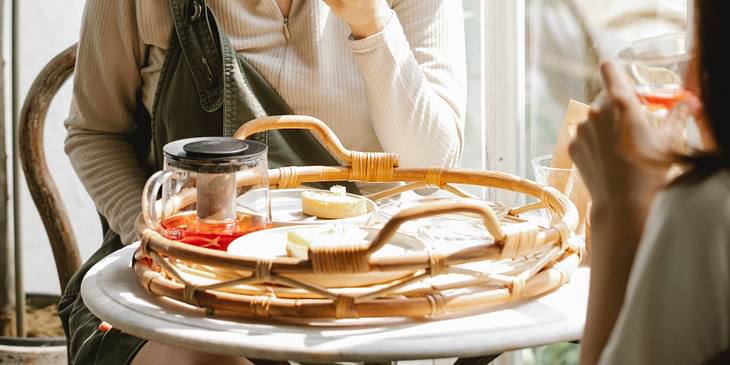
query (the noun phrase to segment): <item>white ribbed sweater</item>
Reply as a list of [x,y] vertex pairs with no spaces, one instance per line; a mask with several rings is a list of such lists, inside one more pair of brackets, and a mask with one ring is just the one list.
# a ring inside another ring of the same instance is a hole
[[[290,40],[286,38],[283,29],[283,17],[275,0],[208,0],[221,28],[229,35],[234,48],[256,67],[297,114],[312,115],[326,122],[349,149],[365,151],[385,151],[398,153],[402,166],[455,165],[462,149],[463,121],[465,106],[465,64],[461,0],[389,0],[395,14],[382,32],[362,40],[350,40],[348,26],[337,18],[321,0],[294,0],[289,15]],[[137,128],[132,116],[139,92],[148,110],[152,110],[152,103],[172,26],[167,0],[88,0],[83,19],[70,116],[67,121],[66,151],[78,175],[100,211],[127,244],[135,239],[134,222],[140,211],[141,193],[146,176],[136,160],[128,135]]]

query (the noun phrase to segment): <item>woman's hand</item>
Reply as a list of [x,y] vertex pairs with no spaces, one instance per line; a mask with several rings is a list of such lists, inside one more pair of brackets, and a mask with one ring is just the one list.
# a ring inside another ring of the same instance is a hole
[[391,14],[390,8],[386,0],[323,0],[341,20],[345,21],[350,26],[352,34],[355,39],[360,39],[368,37],[381,31],[387,24],[390,18]]
[[665,181],[666,169],[650,162],[658,153],[656,137],[648,124],[633,89],[617,66],[612,63],[603,63],[600,68],[605,87],[605,94],[598,106],[593,109],[588,120],[577,128],[576,137],[569,150],[572,158],[579,169],[592,198],[591,223],[592,248],[591,255],[591,277],[585,334],[581,342],[581,364],[596,364],[612,331],[624,301],[627,283],[642,234],[650,205],[656,192]]
[[651,162],[660,160],[661,149],[655,136],[647,122],[635,93],[623,74],[615,64],[608,62],[600,67],[605,86],[605,93],[599,105],[592,110],[588,121],[578,127],[575,140],[570,147],[570,154],[579,169],[593,200],[593,212],[606,210],[617,211],[627,209],[636,209],[646,211],[655,193],[665,182],[666,168]]

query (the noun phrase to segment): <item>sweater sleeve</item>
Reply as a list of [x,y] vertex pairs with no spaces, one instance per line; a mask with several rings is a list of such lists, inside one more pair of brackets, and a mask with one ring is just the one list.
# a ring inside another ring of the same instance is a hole
[[455,166],[463,150],[463,132],[466,97],[466,74],[462,1],[444,0],[394,0],[391,20],[381,32],[362,40],[350,40],[364,82],[373,126],[381,145],[385,151],[398,153],[402,166],[430,165],[443,166]]
[[140,211],[142,189],[145,182],[145,172],[139,164],[130,137],[137,127],[132,115],[138,101],[138,92],[141,86],[140,69],[143,62],[144,49],[139,38],[136,18],[135,1],[89,0],[85,7],[78,50],[71,111],[65,124],[68,132],[65,143],[65,149],[77,174],[99,210],[108,220],[112,229],[122,237],[123,242],[128,243],[136,238],[134,226],[136,217]]

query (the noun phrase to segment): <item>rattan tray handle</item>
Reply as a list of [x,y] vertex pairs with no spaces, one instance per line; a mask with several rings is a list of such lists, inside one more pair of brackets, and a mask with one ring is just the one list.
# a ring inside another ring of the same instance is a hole
[[421,205],[408,208],[402,210],[391,218],[383,227],[378,234],[370,244],[368,250],[369,255],[376,252],[390,240],[402,224],[408,221],[439,215],[459,213],[470,213],[478,215],[482,218],[487,231],[498,241],[504,240],[505,234],[501,228],[498,217],[488,206],[470,203],[432,203],[434,204]]
[[235,133],[233,137],[240,139],[246,139],[254,134],[272,130],[287,129],[303,129],[312,131],[324,144],[326,148],[338,158],[347,162],[351,162],[351,152],[344,147],[337,136],[334,133],[324,122],[314,117],[297,115],[284,115],[282,116],[269,116],[256,119],[244,123]]
[[[368,272],[370,265],[370,255],[382,248],[393,236],[401,225],[407,221],[445,214],[462,213],[470,213],[478,215],[482,218],[487,229],[498,242],[502,242],[506,236],[500,227],[496,214],[488,207],[476,204],[456,203],[432,204],[408,208],[401,211],[391,218],[374,239],[369,244],[334,246],[313,246],[309,248],[309,258],[316,273],[328,274],[349,273],[363,273]],[[441,257],[440,261],[445,265],[445,258]]]
[[312,131],[323,144],[326,149],[336,157],[352,168],[351,180],[370,181],[379,181],[383,179],[392,177],[393,169],[399,165],[399,161],[397,155],[391,153],[375,152],[360,152],[347,150],[332,130],[322,121],[311,116],[289,115],[282,116],[272,116],[260,118],[244,123],[234,134],[234,138],[245,139],[256,133],[282,129],[303,129]]

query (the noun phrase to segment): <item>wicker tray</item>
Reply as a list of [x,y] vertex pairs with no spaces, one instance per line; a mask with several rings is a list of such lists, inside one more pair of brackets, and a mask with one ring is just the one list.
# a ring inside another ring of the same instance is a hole
[[[143,224],[138,225],[142,240],[133,265],[140,284],[151,293],[207,309],[209,315],[299,318],[424,317],[480,311],[516,300],[533,297],[555,289],[568,281],[572,272],[579,264],[583,249],[580,243],[572,238],[578,218],[575,206],[555,189],[504,173],[463,169],[429,168],[399,168],[397,156],[386,153],[365,153],[346,150],[331,130],[322,122],[314,118],[301,116],[264,117],[247,123],[235,134],[236,138],[245,138],[255,133],[275,129],[308,129],[317,135],[327,148],[344,163],[345,167],[295,166],[269,170],[271,188],[285,189],[299,187],[302,183],[325,181],[401,182],[406,183],[368,197],[375,201],[413,189],[435,187],[465,198],[467,202],[449,202],[418,205],[401,210],[371,235],[372,239],[368,244],[333,248],[309,248],[309,258],[239,256],[189,245],[166,238]],[[414,250],[392,255],[374,254],[390,243],[402,224],[414,220],[441,215],[467,214],[481,218],[489,239],[467,247]],[[475,202],[473,197],[457,188],[457,184],[504,189],[537,198],[536,203],[510,209],[499,217],[486,203]],[[549,227],[542,227],[519,218],[520,214],[545,208],[560,218]],[[189,193],[179,204],[185,206],[194,202],[194,193]],[[238,182],[244,185],[249,177],[241,175]]]

